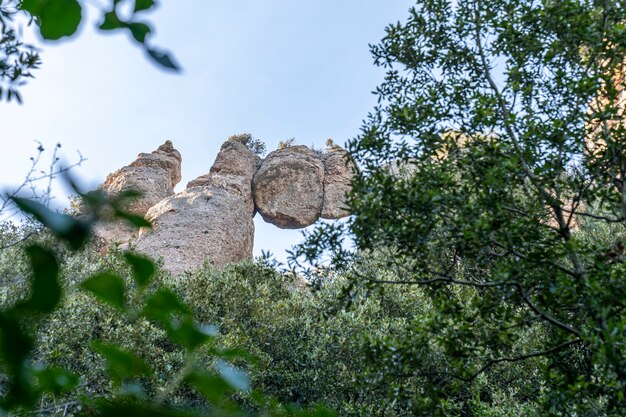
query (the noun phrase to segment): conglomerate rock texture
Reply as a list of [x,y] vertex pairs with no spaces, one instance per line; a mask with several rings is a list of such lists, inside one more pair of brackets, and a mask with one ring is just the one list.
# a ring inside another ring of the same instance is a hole
[[254,224],[251,210],[243,198],[222,188],[197,186],[189,188],[160,202],[149,210],[145,218],[153,224],[153,229],[141,233],[137,241],[136,248],[141,252],[157,258],[163,257],[164,268],[175,274],[201,267],[206,260],[216,267],[222,267],[229,263],[251,258],[254,238]]
[[174,187],[181,179],[181,165],[182,159],[180,154],[173,146],[172,142],[168,140],[152,153],[140,153],[136,159],[129,165],[122,168],[107,176],[102,188],[110,194],[117,194],[123,191],[134,190],[141,192],[141,197],[136,199],[128,206],[128,210],[136,214],[143,215],[155,204],[164,198],[174,194]]
[[229,263],[252,257],[254,237],[254,206],[251,189],[252,179],[261,159],[240,142],[226,142],[218,154],[210,172],[190,182],[185,190],[173,196],[166,198],[148,210],[146,217],[153,225],[152,230],[143,231],[137,241],[137,250],[156,257],[163,257],[164,267],[174,273],[201,267],[206,260],[216,267],[222,267]]
[[324,190],[323,205],[320,217],[327,219],[339,219],[350,215],[345,206],[345,197],[351,188],[351,183],[356,169],[356,165],[348,152],[341,147],[335,146],[322,155],[322,159],[325,169],[323,186]]
[[291,146],[272,152],[263,160],[242,143],[230,140],[223,144],[209,172],[189,182],[185,190],[174,195],[174,187],[181,179],[181,156],[168,141],[151,154],[140,154],[134,162],[108,176],[102,188],[112,194],[131,189],[139,190],[143,194],[126,208],[136,214],[144,215],[154,226],[150,229],[142,229],[137,238],[125,225],[105,224],[97,226],[96,234],[106,242],[118,241],[123,243],[134,240],[136,250],[163,261],[164,268],[175,274],[199,268],[206,262],[220,268],[229,263],[252,258],[254,235],[254,215],[259,212],[264,220],[282,228],[302,228],[315,223],[319,218],[336,219],[350,215],[343,202],[356,168],[347,152],[334,145],[326,154],[303,146]]
[[[132,213],[143,216],[147,213],[148,209],[163,199],[174,194],[174,188],[181,179],[181,166],[182,158],[180,154],[173,146],[172,142],[168,140],[151,153],[140,153],[132,163],[108,175],[101,187],[109,196],[115,196],[125,191],[133,190],[139,192],[140,196],[130,201],[125,209]],[[95,235],[106,242],[126,243],[137,235],[135,229],[123,223],[97,223],[94,229]]]
[[324,165],[318,153],[305,146],[290,146],[270,153],[264,160],[253,179],[253,194],[255,205],[264,220],[281,228],[293,229],[306,227],[316,222],[319,218],[322,210],[324,198]]

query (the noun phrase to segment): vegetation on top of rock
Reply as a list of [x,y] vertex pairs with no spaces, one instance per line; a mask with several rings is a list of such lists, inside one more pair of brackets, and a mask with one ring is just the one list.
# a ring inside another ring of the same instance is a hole
[[249,133],[242,133],[240,134],[231,135],[227,140],[241,143],[245,145],[254,153],[261,156],[265,154],[266,150],[266,144],[262,140],[255,138]]

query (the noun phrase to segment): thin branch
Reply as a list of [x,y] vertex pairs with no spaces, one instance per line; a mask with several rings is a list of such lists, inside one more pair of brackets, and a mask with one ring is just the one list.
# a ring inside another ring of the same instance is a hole
[[439,275],[439,277],[425,280],[380,280],[363,277],[369,282],[377,284],[412,285],[429,285],[438,283],[449,284],[454,284],[482,288],[507,287],[514,287],[517,291],[525,304],[531,310],[540,318],[565,331],[580,337],[581,335],[579,331],[539,308],[530,298],[526,293],[520,283],[516,281],[476,281],[460,280],[448,275],[443,274],[435,271],[425,271],[430,274]]
[[616,217],[610,217],[584,212],[573,210],[569,210],[564,208],[563,210],[566,212],[570,213],[573,215],[579,216],[583,216],[612,223],[620,223],[624,221],[623,217],[620,218]]
[[503,357],[489,360],[486,364],[468,378],[457,376],[457,378],[469,383],[479,375],[487,370],[494,365],[504,362],[517,362],[535,357],[544,356],[559,351],[572,345],[583,342],[582,339],[577,338],[560,344],[548,349],[519,355],[511,357]]
[[[480,1],[476,2],[475,30],[476,42],[484,74],[487,81],[496,98],[499,107],[501,112],[505,130],[510,138],[512,143],[519,155],[522,168],[525,174],[547,203],[553,210],[559,226],[560,235],[568,242],[571,238],[570,230],[564,218],[562,208],[558,201],[541,184],[526,162],[519,140],[510,123],[510,115],[505,100],[491,75],[490,68],[482,45],[481,34]],[[568,255],[574,266],[577,278],[582,278],[585,274],[585,268],[577,253],[568,249]]]

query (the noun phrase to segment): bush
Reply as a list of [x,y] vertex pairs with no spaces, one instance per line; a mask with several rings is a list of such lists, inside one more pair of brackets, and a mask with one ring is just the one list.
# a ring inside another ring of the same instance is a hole
[[261,156],[265,154],[266,150],[266,146],[264,142],[259,139],[255,138],[249,133],[244,133],[240,134],[236,134],[229,137],[227,141],[236,142],[240,142],[246,146],[254,153]]

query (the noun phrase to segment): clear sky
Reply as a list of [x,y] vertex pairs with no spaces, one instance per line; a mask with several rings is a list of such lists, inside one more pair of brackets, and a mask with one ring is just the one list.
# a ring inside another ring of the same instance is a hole
[[[50,149],[58,142],[62,143],[65,158],[70,162],[79,150],[88,160],[75,171],[89,187],[95,187],[111,172],[131,162],[139,152],[149,152],[169,138],[183,155],[181,190],[187,182],[208,171],[222,142],[231,134],[248,132],[265,141],[271,152],[280,140],[296,137],[296,143],[323,147],[327,137],[340,144],[358,134],[361,122],[377,101],[371,92],[382,80],[384,72],[373,65],[368,45],[382,39],[387,24],[406,19],[410,0],[162,0],[159,8],[147,15],[156,30],[152,43],[170,50],[184,70],[181,74],[167,73],[152,65],[124,34],[105,35],[94,30],[93,20],[82,23],[80,34],[68,41],[42,45],[43,66],[21,91],[25,104],[0,102],[0,175],[2,188],[19,182],[27,170],[38,140]],[[285,259],[284,250],[301,239],[300,231],[285,231],[264,223],[258,215],[256,219],[255,255],[263,249],[273,251],[281,261]],[[87,11],[93,19],[95,9]]]

